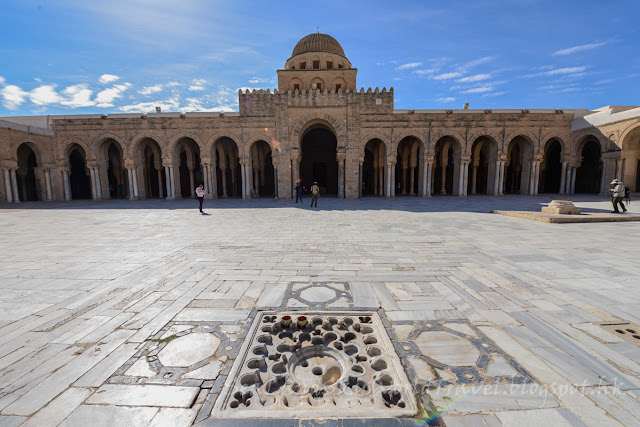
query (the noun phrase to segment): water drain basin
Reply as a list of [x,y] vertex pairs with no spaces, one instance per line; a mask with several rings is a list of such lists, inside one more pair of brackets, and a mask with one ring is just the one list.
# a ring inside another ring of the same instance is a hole
[[272,418],[319,417],[348,418],[410,416],[418,412],[411,385],[382,323],[376,312],[323,312],[259,312],[256,317],[214,408],[210,416],[222,418]]

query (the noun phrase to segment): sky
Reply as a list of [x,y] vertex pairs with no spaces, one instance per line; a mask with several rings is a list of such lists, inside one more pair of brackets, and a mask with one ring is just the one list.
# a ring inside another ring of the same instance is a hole
[[136,113],[154,112],[156,107],[175,112],[238,110],[237,89],[277,87],[276,69],[282,69],[299,39],[318,30],[338,39],[353,67],[358,68],[358,87],[394,87],[395,109],[458,109],[468,102],[473,109],[528,108],[598,108],[608,105],[640,105],[640,1],[553,0],[433,1],[320,1],[116,0],[102,1],[72,0],[0,0],[0,116]]

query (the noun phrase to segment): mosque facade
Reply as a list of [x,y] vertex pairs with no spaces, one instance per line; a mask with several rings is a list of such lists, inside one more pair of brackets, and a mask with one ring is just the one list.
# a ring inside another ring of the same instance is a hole
[[640,107],[609,106],[596,110],[581,109],[441,110],[395,110],[393,88],[357,89],[357,73],[338,42],[327,34],[313,33],[300,40],[278,75],[278,89],[239,92],[239,112],[211,112],[44,116],[0,118],[0,202],[15,203],[26,201],[66,201],[75,199],[156,198],[175,199],[193,197],[196,185],[204,184],[207,199],[269,197],[292,198],[297,181],[307,188],[317,181],[322,194],[340,198],[455,195],[551,194],[608,194],[609,182],[618,177],[635,191],[640,191]]

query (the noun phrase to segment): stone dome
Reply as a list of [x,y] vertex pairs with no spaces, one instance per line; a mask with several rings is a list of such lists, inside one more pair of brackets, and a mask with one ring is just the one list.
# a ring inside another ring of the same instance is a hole
[[310,34],[301,39],[296,45],[293,50],[292,57],[307,52],[325,52],[337,54],[345,58],[344,50],[343,49],[336,39],[326,34],[318,33]]

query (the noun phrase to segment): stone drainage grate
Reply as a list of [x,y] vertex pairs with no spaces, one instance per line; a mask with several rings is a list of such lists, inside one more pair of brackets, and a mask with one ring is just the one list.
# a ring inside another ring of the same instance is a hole
[[640,346],[640,326],[627,322],[622,323],[604,323],[600,324],[601,327],[619,337],[637,346]]
[[277,312],[269,311],[258,313],[244,343],[241,354],[237,359],[211,414],[214,418],[248,418],[257,417],[280,418],[316,418],[320,417],[359,418],[412,416],[418,411],[412,388],[377,312],[359,311],[311,312],[289,311]]

